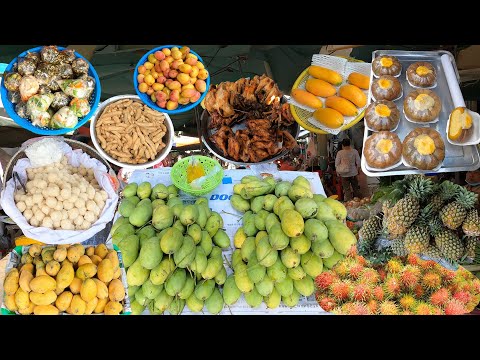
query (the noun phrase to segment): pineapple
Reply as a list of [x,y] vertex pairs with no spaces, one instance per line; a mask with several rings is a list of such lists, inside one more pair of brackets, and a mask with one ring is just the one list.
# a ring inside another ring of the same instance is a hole
[[477,200],[478,194],[469,191],[463,187],[457,186],[457,191],[455,197],[455,201],[444,206],[441,210],[439,214],[442,221],[445,226],[450,229],[454,230],[461,226],[465,219],[467,215],[468,210],[473,208]]
[[407,228],[406,227],[399,224],[392,218],[394,217],[389,217],[387,220],[387,228],[389,236],[389,238],[394,239],[400,236],[402,236],[407,232]]
[[390,246],[393,253],[397,256],[406,256],[408,255],[408,251],[406,249],[404,245],[404,238],[397,238],[393,240],[392,239]]
[[468,236],[479,236],[480,234],[480,218],[476,209],[471,209],[468,213],[462,225],[462,229],[464,233]]
[[431,197],[430,202],[432,205],[434,213],[440,211],[444,203],[452,198],[455,194],[456,188],[455,184],[447,180],[443,182],[439,185],[435,183],[434,190],[434,195]]
[[369,244],[373,243],[376,239],[378,234],[381,229],[381,221],[379,217],[377,216],[372,216],[364,222],[362,227],[359,232],[359,235],[362,240]]
[[438,248],[434,245],[429,245],[429,247],[423,252],[423,256],[424,255],[431,259],[435,261],[437,261],[441,260],[442,256],[442,254]]
[[464,247],[462,242],[455,233],[451,230],[443,228],[442,223],[438,217],[435,217],[430,223],[430,230],[433,236],[434,236],[435,244],[438,249],[445,258],[451,261],[456,261],[461,258],[464,252]]
[[465,247],[465,251],[464,256],[470,257],[471,258],[475,258],[476,253],[475,251],[478,241],[479,237],[469,236],[465,238],[464,247]]
[[411,227],[407,232],[405,237],[404,246],[408,253],[420,253],[424,251],[428,248],[430,241],[430,235],[428,226],[431,218],[433,206],[429,204],[422,209],[414,226]]

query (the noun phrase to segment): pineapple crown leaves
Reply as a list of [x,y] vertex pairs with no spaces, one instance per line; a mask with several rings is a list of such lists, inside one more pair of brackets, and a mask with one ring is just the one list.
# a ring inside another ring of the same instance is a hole
[[447,201],[451,199],[457,195],[459,190],[459,185],[455,184],[450,181],[447,180],[443,182],[438,186],[438,193],[443,201]]
[[478,194],[477,194],[473,192],[469,191],[465,188],[457,185],[458,187],[458,192],[455,197],[455,201],[468,210],[473,208],[478,199]]
[[416,225],[423,226],[429,226],[430,223],[434,212],[433,209],[433,204],[429,204],[422,208],[416,220]]
[[433,236],[435,236],[444,230],[443,224],[439,216],[434,216],[434,217],[430,219],[428,226],[429,226],[430,232]]
[[409,180],[408,185],[408,194],[415,198],[419,200],[424,200],[432,194],[434,190],[434,184],[432,180],[423,176],[412,177],[406,176]]

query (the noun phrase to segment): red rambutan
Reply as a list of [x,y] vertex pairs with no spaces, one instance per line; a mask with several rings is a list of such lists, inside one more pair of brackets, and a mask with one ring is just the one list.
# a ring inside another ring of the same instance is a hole
[[403,264],[399,258],[392,258],[387,262],[386,269],[389,273],[400,273],[404,267]]
[[358,263],[363,266],[366,266],[368,262],[367,261],[363,256],[359,255],[355,257],[357,258],[356,259],[357,263]]
[[440,288],[431,294],[430,299],[430,301],[433,305],[440,306],[444,305],[449,299],[450,297],[450,292],[445,288]]
[[408,264],[413,265],[418,265],[418,263],[419,257],[417,255],[413,254],[408,254],[407,259],[406,259]]
[[325,290],[329,288],[332,283],[337,279],[337,276],[331,271],[325,271],[327,272],[323,272],[316,277],[315,280],[315,284],[317,288],[321,290]]
[[350,286],[347,282],[336,280],[338,281],[333,282],[330,287],[330,290],[333,296],[337,299],[342,301],[348,299],[350,294]]
[[441,275],[445,284],[450,284],[456,276],[455,271],[450,270],[442,267],[441,271]]
[[428,289],[431,290],[435,290],[440,288],[442,284],[442,279],[438,273],[431,271],[427,271],[423,276],[422,281],[422,285]]
[[367,304],[367,306],[372,314],[376,314],[378,310],[379,305],[377,300],[371,299]]
[[418,265],[423,269],[426,270],[433,269],[437,264],[435,261],[431,260],[423,260],[419,259]]
[[359,278],[360,275],[364,269],[364,266],[358,263],[355,264],[354,264],[349,268],[349,272],[348,273],[349,277],[355,280]]
[[332,298],[330,297],[325,297],[321,298],[317,297],[317,301],[322,309],[328,312],[331,312],[337,305],[336,301]]
[[401,292],[401,284],[399,280],[398,276],[393,275],[389,275],[386,280],[384,284],[384,289],[386,294],[390,297],[394,297],[398,296]]
[[415,307],[416,303],[416,301],[415,297],[410,294],[406,294],[399,298],[399,300],[400,306],[405,310],[411,310]]
[[359,302],[354,302],[351,307],[350,310],[350,315],[371,315],[371,311],[370,310],[367,306],[366,304]]
[[465,291],[458,291],[460,292],[456,292],[453,296],[453,299],[455,299],[466,305],[467,304],[472,300],[472,297],[470,293]]
[[445,308],[445,314],[448,315],[461,315],[466,313],[467,311],[463,303],[456,299],[452,299],[446,303]]
[[414,313],[412,313],[412,312],[408,310],[405,310],[401,312],[400,311],[399,315],[414,315]]
[[427,303],[423,302],[418,302],[417,306],[415,307],[414,311],[416,315],[431,315],[432,313],[431,305]]
[[371,287],[365,284],[358,284],[353,287],[352,295],[352,299],[358,301],[366,301],[370,300],[371,296]]
[[434,315],[444,315],[444,311],[440,307],[436,306],[431,306],[431,314]]
[[380,277],[378,273],[375,269],[371,268],[365,268],[362,272],[360,276],[359,281],[361,283],[373,285],[375,285],[380,281]]
[[373,295],[375,299],[379,301],[383,301],[385,296],[383,288],[380,286],[376,286],[373,291]]
[[405,266],[400,275],[401,284],[406,288],[409,289],[413,289],[418,283],[421,275],[421,271],[416,267],[411,265],[406,265],[408,266]]
[[358,254],[357,246],[356,245],[352,245],[354,246],[351,246],[349,250],[348,250],[346,255],[347,257],[351,257],[353,258],[357,256]]
[[344,260],[342,261],[341,261],[332,269],[334,272],[336,274],[342,279],[347,277],[349,269],[348,264],[349,263],[345,260]]
[[473,281],[473,292],[476,294],[480,294],[480,280],[476,278]]
[[399,310],[395,302],[387,300],[381,303],[379,309],[379,314],[382,315],[398,315],[399,311]]
[[380,277],[380,281],[384,281],[386,279],[387,275],[387,273],[385,269],[383,268],[381,268],[377,270],[378,273]]
[[414,289],[415,290],[413,290],[416,297],[418,299],[422,297],[423,297],[425,291],[424,290],[422,286],[421,285],[417,285]]

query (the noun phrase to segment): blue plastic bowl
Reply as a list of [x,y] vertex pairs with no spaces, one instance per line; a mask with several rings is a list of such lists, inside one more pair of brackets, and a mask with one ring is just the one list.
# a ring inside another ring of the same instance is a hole
[[[15,113],[15,105],[8,100],[7,94],[8,90],[4,87],[4,79],[1,83],[0,92],[3,105],[8,115],[20,126],[34,133],[41,135],[61,135],[75,130],[84,125],[94,114],[99,104],[101,92],[101,88],[99,79],[97,73],[88,60],[75,51],[75,57],[84,59],[89,65],[88,75],[95,79],[96,85],[93,94],[93,104],[90,102],[91,110],[85,117],[79,119],[77,125],[73,128],[51,129],[39,127],[34,125],[27,119],[22,118]],[[22,53],[11,61],[6,68],[5,73],[11,72],[12,68],[18,57],[24,57],[28,52],[39,52],[43,47],[36,47]],[[64,47],[58,47],[59,50],[64,50]]]
[[[206,90],[195,103],[191,103],[187,105],[181,105],[179,104],[177,109],[173,110],[167,110],[166,108],[162,108],[156,105],[150,98],[150,96],[145,93],[141,93],[138,89],[139,84],[137,80],[138,72],[138,67],[142,65],[146,62],[149,55],[154,53],[164,48],[171,48],[175,47],[182,48],[178,45],[164,45],[151,50],[148,52],[140,59],[135,68],[133,79],[135,90],[137,94],[144,103],[148,106],[158,111],[163,112],[169,114],[177,114],[185,112],[190,110],[197,106],[203,100],[207,93],[210,86],[210,72],[206,80]],[[198,60],[205,64],[203,60],[197,53],[190,49],[190,53],[191,53],[197,56]]]

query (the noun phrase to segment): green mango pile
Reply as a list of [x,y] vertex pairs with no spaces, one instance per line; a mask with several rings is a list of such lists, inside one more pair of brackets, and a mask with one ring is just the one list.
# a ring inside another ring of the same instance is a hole
[[199,312],[204,309],[213,314],[217,314],[224,308],[224,302],[219,287],[226,282],[227,273],[223,263],[222,250],[230,247],[230,240],[223,229],[223,218],[209,208],[208,199],[198,198],[194,204],[184,204],[178,194],[178,190],[174,185],[166,186],[160,183],[152,188],[150,183],[144,182],[140,184],[132,183],[126,186],[123,192],[124,197],[119,206],[118,210],[121,215],[112,226],[112,241],[120,248],[127,273],[128,293],[131,300],[132,314],[141,314],[147,306],[151,314],[163,314],[166,310],[171,314],[180,314],[186,305],[192,312]]
[[347,254],[351,246],[356,243],[356,237],[344,223],[348,210],[338,201],[319,194],[313,194],[308,180],[302,176],[295,178],[292,183],[286,181],[276,182],[271,176],[263,180],[254,176],[246,176],[234,188],[234,193],[230,200],[233,208],[243,213],[242,225],[237,231],[234,237],[235,250],[232,255],[231,263],[235,273],[227,277],[223,290],[224,303],[232,306],[244,294],[246,302],[252,307],[257,307],[264,301],[268,308],[277,308],[281,302],[290,307],[296,306],[302,296],[310,296],[315,292],[314,280],[322,272],[324,267],[330,269]]

